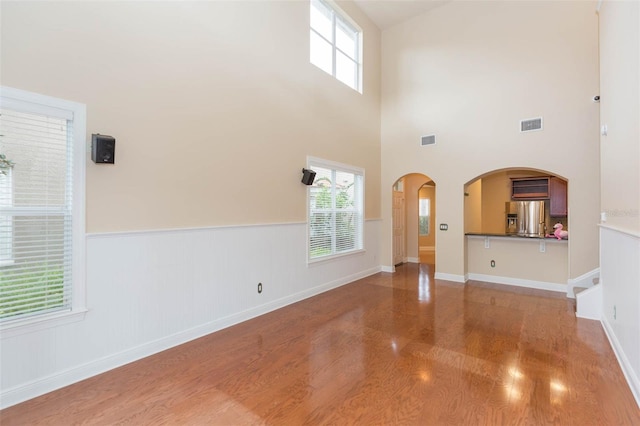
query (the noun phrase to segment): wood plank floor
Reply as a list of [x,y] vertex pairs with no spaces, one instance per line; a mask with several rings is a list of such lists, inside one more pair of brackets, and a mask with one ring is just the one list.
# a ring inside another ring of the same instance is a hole
[[72,424],[313,425],[317,424],[408,425],[640,425],[640,413],[599,322],[575,318],[573,302],[561,294],[473,282],[463,285],[433,280],[432,265],[404,264],[394,274],[380,273],[353,283],[10,408],[0,412],[1,425]]

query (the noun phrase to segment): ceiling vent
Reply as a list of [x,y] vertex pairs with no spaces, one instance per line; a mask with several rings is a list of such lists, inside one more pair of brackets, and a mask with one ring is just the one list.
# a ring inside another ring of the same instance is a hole
[[436,143],[436,139],[435,135],[428,135],[426,136],[422,136],[421,141],[421,145],[423,146],[432,145]]
[[536,117],[538,118],[525,119],[520,121],[520,132],[523,132],[538,131],[542,130],[542,121],[543,123],[542,117]]

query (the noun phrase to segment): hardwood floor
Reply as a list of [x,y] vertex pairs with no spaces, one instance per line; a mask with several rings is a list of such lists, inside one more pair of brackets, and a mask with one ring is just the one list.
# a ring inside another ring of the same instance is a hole
[[434,280],[432,265],[404,264],[394,274],[380,273],[32,400],[0,412],[1,425],[142,424],[246,425],[251,424],[288,425],[314,424],[499,425],[527,424],[590,425],[640,425],[640,413],[599,322],[575,318],[573,302],[561,294],[473,282],[463,285]]

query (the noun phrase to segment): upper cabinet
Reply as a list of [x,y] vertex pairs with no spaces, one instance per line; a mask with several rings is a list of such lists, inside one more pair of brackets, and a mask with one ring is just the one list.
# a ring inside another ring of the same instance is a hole
[[545,199],[549,198],[549,177],[536,177],[532,178],[512,178],[512,199],[516,200],[541,199]]
[[568,212],[567,209],[567,182],[561,178],[544,176],[542,177],[518,178],[511,178],[512,187],[511,196],[512,200],[533,200],[550,199],[549,215],[552,217],[566,217]]
[[568,215],[567,202],[567,181],[556,177],[550,177],[549,180],[550,217],[565,217]]

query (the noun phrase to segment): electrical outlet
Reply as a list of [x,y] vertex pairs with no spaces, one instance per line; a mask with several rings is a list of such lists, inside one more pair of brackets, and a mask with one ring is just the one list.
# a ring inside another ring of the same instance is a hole
[[443,231],[447,231],[448,229],[448,224],[440,224],[439,227],[439,229]]
[[263,287],[262,283],[258,283],[257,290],[259,294],[261,294],[263,289]]

